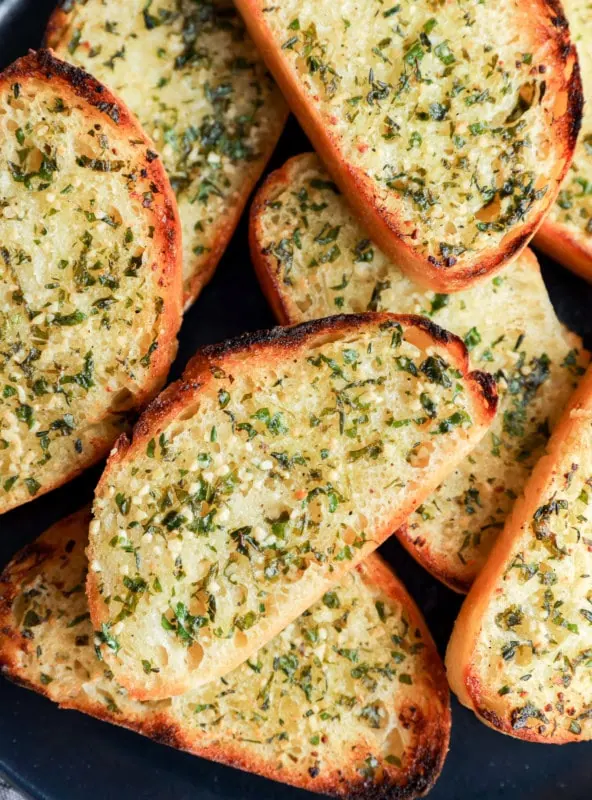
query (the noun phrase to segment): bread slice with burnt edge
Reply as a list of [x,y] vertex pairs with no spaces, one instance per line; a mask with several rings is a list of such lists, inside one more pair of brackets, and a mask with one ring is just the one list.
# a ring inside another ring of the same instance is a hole
[[152,739],[195,754],[306,789],[345,798],[411,800],[426,793],[437,778],[448,750],[450,719],[448,690],[442,664],[420,613],[393,571],[375,554],[342,579],[341,583],[248,661],[226,677],[167,702],[135,702],[116,681],[94,650],[98,635],[93,629],[83,588],[87,569],[85,551],[90,513],[81,512],[58,523],[12,559],[0,577],[0,664],[4,676],[48,697],[63,708],[74,709],[136,731]]
[[539,461],[489,559],[463,605],[450,640],[446,660],[450,685],[460,700],[485,723],[506,734],[529,741],[560,744],[592,739],[592,470],[592,371],[588,371],[550,440],[546,455]]
[[88,595],[93,624],[109,634],[100,650],[119,681],[139,700],[177,695],[233,670],[326,592],[388,537],[484,434],[498,405],[494,382],[486,373],[470,372],[463,342],[422,317],[365,314],[337,317],[249,335],[199,351],[182,377],[148,408],[137,425],[131,442],[122,437],[113,451],[95,494],[93,522],[90,526]]
[[456,591],[467,592],[485,561],[495,540],[540,455],[553,428],[590,359],[579,338],[558,321],[533,253],[528,249],[500,273],[467,290],[449,295],[426,290],[411,281],[370,239],[316,155],[301,154],[270,175],[255,198],[251,211],[250,236],[252,259],[265,294],[280,323],[292,324],[337,313],[371,310],[421,314],[465,339],[473,364],[486,369],[495,376],[500,397],[499,412],[488,434],[396,533],[398,537],[416,559],[437,578]]
[[0,322],[2,337],[0,371],[0,514],[64,483],[103,457],[129,423],[128,416],[142,408],[162,387],[176,352],[182,308],[181,233],[175,198],[160,160],[133,115],[108,89],[85,72],[55,58],[49,51],[43,50],[21,58],[0,74]]
[[563,6],[570,25],[571,36],[578,52],[585,99],[583,121],[572,164],[563,182],[557,199],[539,230],[534,245],[588,281],[592,281],[592,15],[589,0],[563,0]]
[[406,0],[389,6],[352,0],[340,3],[327,0],[270,3],[265,0],[236,0],[253,39],[322,160],[354,208],[369,235],[408,276],[420,284],[440,292],[458,291],[493,273],[516,257],[532,238],[552,204],[572,158],[581,119],[582,93],[577,58],[560,3],[556,0],[475,0],[461,3]]
[[167,170],[178,201],[183,233],[184,305],[192,304],[212,275],[238,223],[247,200],[274,149],[287,117],[287,106],[246,31],[239,15],[230,0],[160,0],[154,4],[141,0],[70,0],[61,2],[49,21],[45,42],[62,58],[88,70],[121,96],[139,118],[146,133],[151,136]]

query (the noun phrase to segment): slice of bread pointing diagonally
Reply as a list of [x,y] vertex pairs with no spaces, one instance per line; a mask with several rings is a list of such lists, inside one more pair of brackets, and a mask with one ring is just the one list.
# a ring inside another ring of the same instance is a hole
[[180,226],[174,196],[158,155],[134,118],[116,97],[89,75],[54,58],[47,50],[25,56],[0,75],[0,359],[0,513],[61,485],[104,455],[121,432],[126,414],[143,406],[162,386],[174,356],[182,306]]
[[125,0],[69,0],[60,4],[50,20],[46,40],[59,56],[85,68],[121,96],[138,117],[162,158],[178,200],[183,231],[184,303],[192,303],[211,276],[234,231],[249,196],[282,132],[288,109],[230,0]]
[[483,372],[469,372],[467,353],[462,341],[420,317],[367,314],[337,317],[252,335],[199,351],[182,378],[151,405],[136,426],[131,444],[124,436],[112,453],[96,492],[90,533],[88,594],[94,627],[105,632],[101,650],[117,679],[139,700],[175,695],[220,676],[239,665],[326,592],[393,532],[483,436],[495,413],[497,400],[493,379]]
[[500,396],[500,410],[487,436],[396,533],[404,545],[433,575],[458,591],[467,591],[484,562],[513,504],[543,450],[549,434],[589,360],[578,337],[566,330],[556,317],[533,254],[527,250],[497,276],[451,296],[419,288],[373,244],[315,155],[307,154],[292,159],[269,177],[253,203],[250,232],[252,257],[260,282],[280,322],[292,324],[337,313],[373,310],[420,314],[462,337],[471,353],[471,363],[494,374]]
[[402,0],[396,3],[328,0],[273,2],[266,0],[236,0],[249,31],[317,151],[352,204],[371,237],[414,281],[438,291],[459,291],[511,261],[530,240],[553,203],[573,154],[581,118],[582,92],[575,48],[570,43],[568,26],[558,0],[465,0],[456,3],[437,0]]
[[545,456],[539,461],[525,490],[488,561],[461,609],[448,649],[447,665],[450,682],[461,702],[473,710],[483,722],[505,733],[528,741],[562,743],[592,739],[592,371],[588,372],[551,439]]
[[572,165],[562,185],[556,202],[537,235],[535,244],[561,263],[586,279],[592,282],[592,7],[589,0],[563,0],[563,5],[570,24],[571,35],[578,52],[584,90],[585,105],[583,122]]
[[372,555],[251,659],[224,678],[166,702],[140,703],[131,699],[96,655],[94,634],[83,589],[87,566],[85,555],[89,515],[81,512],[57,524],[17,556],[0,577],[0,665],[5,675],[60,704],[132,729],[158,741],[221,762],[314,791],[362,800],[387,797],[411,800],[426,793],[437,778],[448,749],[450,714],[447,686],[443,667],[422,617],[400,582],[378,556]]

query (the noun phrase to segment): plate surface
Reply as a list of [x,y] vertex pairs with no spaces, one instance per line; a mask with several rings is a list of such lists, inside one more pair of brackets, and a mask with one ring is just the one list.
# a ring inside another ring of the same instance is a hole
[[[15,786],[35,800],[124,800],[307,800],[317,796],[162,747],[139,736],[70,711],[62,711],[45,699],[0,679],[0,770]],[[499,798],[550,800],[588,800],[592,795],[592,742],[559,747],[528,744],[509,739],[489,729],[453,700],[452,746],[442,776],[430,796],[430,800],[493,800]],[[176,378],[197,347],[248,331],[272,326],[274,321],[256,281],[249,259],[246,224],[244,218],[214,278],[185,319],[180,338],[180,351],[171,376]],[[35,538],[55,521],[89,501],[100,470],[95,468],[78,480],[22,508],[0,517],[0,567],[20,548]],[[422,609],[442,654],[461,602],[460,598],[439,584],[412,561],[394,539],[380,550],[400,575]],[[0,0],[0,69],[39,43],[54,0]],[[592,347],[592,287],[552,263],[542,260],[544,277],[560,319],[583,336],[587,345]],[[311,148],[297,124],[291,119],[269,169],[278,167],[290,156]]]

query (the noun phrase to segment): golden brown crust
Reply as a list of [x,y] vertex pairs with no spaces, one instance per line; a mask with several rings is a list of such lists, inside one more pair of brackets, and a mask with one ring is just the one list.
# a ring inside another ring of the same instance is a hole
[[[184,311],[188,309],[196,300],[205,286],[210,282],[241,218],[251,193],[260,179],[281,135],[288,117],[288,107],[284,106],[277,122],[276,128],[264,143],[262,155],[252,162],[242,181],[240,195],[233,197],[234,205],[230,212],[216,220],[216,235],[212,241],[207,258],[199,261],[199,269],[194,269],[190,280],[185,282],[183,300]],[[65,12],[59,5],[51,15],[47,25],[44,37],[45,46],[56,49],[64,47],[64,43],[70,41],[72,25],[71,15]]]
[[[416,282],[440,292],[453,292],[466,288],[478,280],[496,272],[520,254],[535,234],[555,200],[572,159],[580,126],[583,103],[583,92],[576,51],[570,40],[567,21],[557,0],[536,0],[541,26],[552,50],[557,67],[547,85],[547,91],[556,91],[558,116],[554,123],[554,137],[557,148],[557,170],[553,191],[547,192],[544,203],[535,217],[506,236],[499,247],[482,252],[471,262],[462,267],[451,268],[422,256],[408,244],[399,217],[388,209],[380,198],[373,180],[342,157],[334,135],[318,110],[311,106],[281,46],[267,25],[262,0],[235,0],[252,37],[294,112],[326,166],[352,205],[371,237],[384,252]],[[532,17],[537,13],[530,3],[523,3]]]
[[[145,209],[153,221],[155,247],[158,257],[150,267],[164,299],[163,309],[159,319],[158,345],[150,361],[150,369],[146,384],[134,397],[134,405],[129,411],[139,411],[155,396],[164,384],[171,364],[177,352],[177,335],[182,319],[181,297],[182,293],[181,230],[176,201],[166,173],[158,156],[151,148],[151,142],[144,134],[138,121],[125,105],[103,85],[84,71],[56,58],[51,50],[32,51],[16,61],[0,74],[0,92],[18,82],[41,80],[59,86],[64,97],[75,96],[87,105],[89,114],[96,114],[103,124],[117,129],[117,136],[142,141],[146,148],[143,175],[154,187],[154,198],[150,208]],[[36,498],[68,482],[104,457],[112,444],[112,440],[104,441],[98,439],[93,442],[92,453],[88,461],[41,487]],[[2,505],[2,513],[23,502]]]
[[554,475],[565,444],[582,422],[582,414],[590,419],[592,396],[592,369],[588,369],[567,407],[549,442],[546,453],[537,464],[521,498],[516,502],[511,515],[497,540],[485,566],[478,576],[461,608],[446,652],[446,665],[449,684],[461,703],[472,710],[486,724],[508,735],[529,741],[561,744],[574,741],[567,730],[556,730],[552,737],[540,735],[535,728],[522,727],[517,734],[506,718],[502,718],[487,708],[487,694],[475,665],[475,648],[481,633],[482,621],[486,610],[498,588],[500,580],[506,570],[518,540],[523,534],[524,528],[540,506],[541,497]]
[[547,218],[539,229],[534,242],[535,246],[549,256],[587,281],[592,281],[592,241],[591,237],[576,233],[571,227]]
[[[134,428],[132,442],[125,435],[120,438],[111,452],[107,465],[96,489],[95,498],[103,496],[119,462],[143,453],[149,441],[154,438],[177,416],[198,403],[199,393],[206,388],[214,373],[220,369],[231,371],[245,361],[274,362],[285,359],[288,352],[320,343],[333,335],[356,331],[365,324],[379,325],[397,322],[413,334],[408,339],[424,348],[431,341],[447,346],[451,361],[462,375],[480,410],[480,417],[474,421],[480,430],[486,428],[495,416],[498,401],[495,383],[490,375],[477,371],[470,372],[468,352],[462,340],[422,317],[384,313],[364,313],[338,316],[303,323],[291,327],[247,334],[233,340],[201,349],[189,363],[182,378],[171,385],[149,405]],[[141,685],[121,669],[117,680],[138,700],[158,699],[183,693],[198,682],[193,675],[191,685],[187,679],[172,683],[169,678],[164,687],[154,680],[150,687]],[[422,502],[427,492],[423,487],[413,486],[406,504],[382,530],[376,531],[367,546],[360,549],[349,564],[350,569],[364,559],[399,527],[410,511]],[[98,590],[98,577],[90,570],[87,585],[87,593],[93,625],[98,629],[108,618],[108,609]],[[345,572],[345,568],[340,572],[334,571],[330,579],[321,584],[317,596],[301,599],[292,609],[294,617],[302,613]],[[278,619],[266,631],[266,641],[279,633],[285,625],[285,620]],[[225,665],[228,672],[238,666],[250,653],[237,652],[237,661]],[[97,556],[91,539],[87,553],[89,562],[93,562]],[[108,661],[113,657],[107,651],[104,658]],[[201,676],[201,683],[213,678]]]
[[415,734],[416,744],[411,758],[403,773],[385,770],[380,784],[359,776],[349,763],[339,764],[317,776],[295,766],[289,771],[260,757],[254,757],[247,746],[238,741],[222,744],[207,741],[208,735],[198,729],[186,730],[168,710],[144,710],[140,713],[115,713],[83,691],[66,697],[37,681],[31,680],[18,655],[28,651],[32,644],[19,633],[12,611],[13,602],[34,574],[52,562],[66,561],[73,547],[83,548],[87,538],[87,527],[90,520],[89,509],[84,509],[53,526],[35,542],[16,555],[0,576],[0,671],[11,680],[58,703],[60,707],[76,710],[135,731],[155,741],[225,764],[313,791],[363,800],[409,800],[427,793],[439,775],[448,751],[451,720],[448,688],[441,660],[420,611],[391,569],[375,553],[357,568],[367,584],[378,588],[396,604],[404,608],[412,627],[419,629],[424,646],[422,652],[431,681],[431,705],[421,712],[411,701],[400,712],[400,717]]

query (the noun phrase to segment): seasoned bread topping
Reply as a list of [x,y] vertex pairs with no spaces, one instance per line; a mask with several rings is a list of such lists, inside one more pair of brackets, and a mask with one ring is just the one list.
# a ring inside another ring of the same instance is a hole
[[375,557],[349,575],[272,641],[226,677],[165,703],[138,703],[129,697],[100,657],[101,632],[93,632],[84,589],[88,516],[80,513],[56,526],[31,547],[26,558],[9,566],[0,580],[2,628],[13,634],[0,644],[0,660],[7,674],[24,681],[59,703],[133,728],[155,738],[166,729],[168,743],[301,786],[342,795],[357,787],[362,798],[374,788],[407,784],[410,798],[433,782],[446,752],[450,721],[444,673],[433,644],[410,598],[386,566]]
[[466,591],[483,564],[508,513],[542,451],[552,426],[582,373],[588,355],[582,352],[578,338],[566,331],[556,318],[532,252],[527,252],[497,276],[463,292],[448,295],[421,289],[406,277],[367,236],[315,155],[294,158],[279,172],[272,175],[256,200],[252,222],[253,255],[269,297],[283,321],[293,323],[341,312],[388,310],[424,315],[462,337],[471,354],[472,363],[491,372],[497,380],[501,409],[488,434],[471,454],[415,512],[400,535],[420,562],[452,587]]
[[[150,408],[137,426],[131,448],[121,445],[111,458],[96,493],[89,554],[91,565],[89,589],[94,622],[106,632],[103,649],[119,679],[138,696],[168,696],[223,674],[248,656],[389,535],[437,483],[439,477],[475,445],[495,411],[495,398],[488,380],[480,374],[467,374],[463,344],[422,320],[384,315],[336,318],[241,340],[199,353],[183,379]],[[152,665],[146,677],[139,665],[146,660]]]
[[49,24],[48,41],[62,57],[85,68],[119,94],[136,114],[162,157],[178,200],[183,229],[185,299],[194,299],[202,285],[207,281],[231,233],[245,201],[281,131],[286,114],[284,101],[275,87],[231,2],[224,0],[125,0],[66,0]]
[[0,77],[0,332],[0,512],[34,497],[97,460],[111,445],[125,421],[125,414],[142,403],[163,382],[175,349],[175,336],[180,320],[180,270],[176,218],[166,178],[154,152],[126,111],[83,73],[69,69],[46,54],[27,56]]

